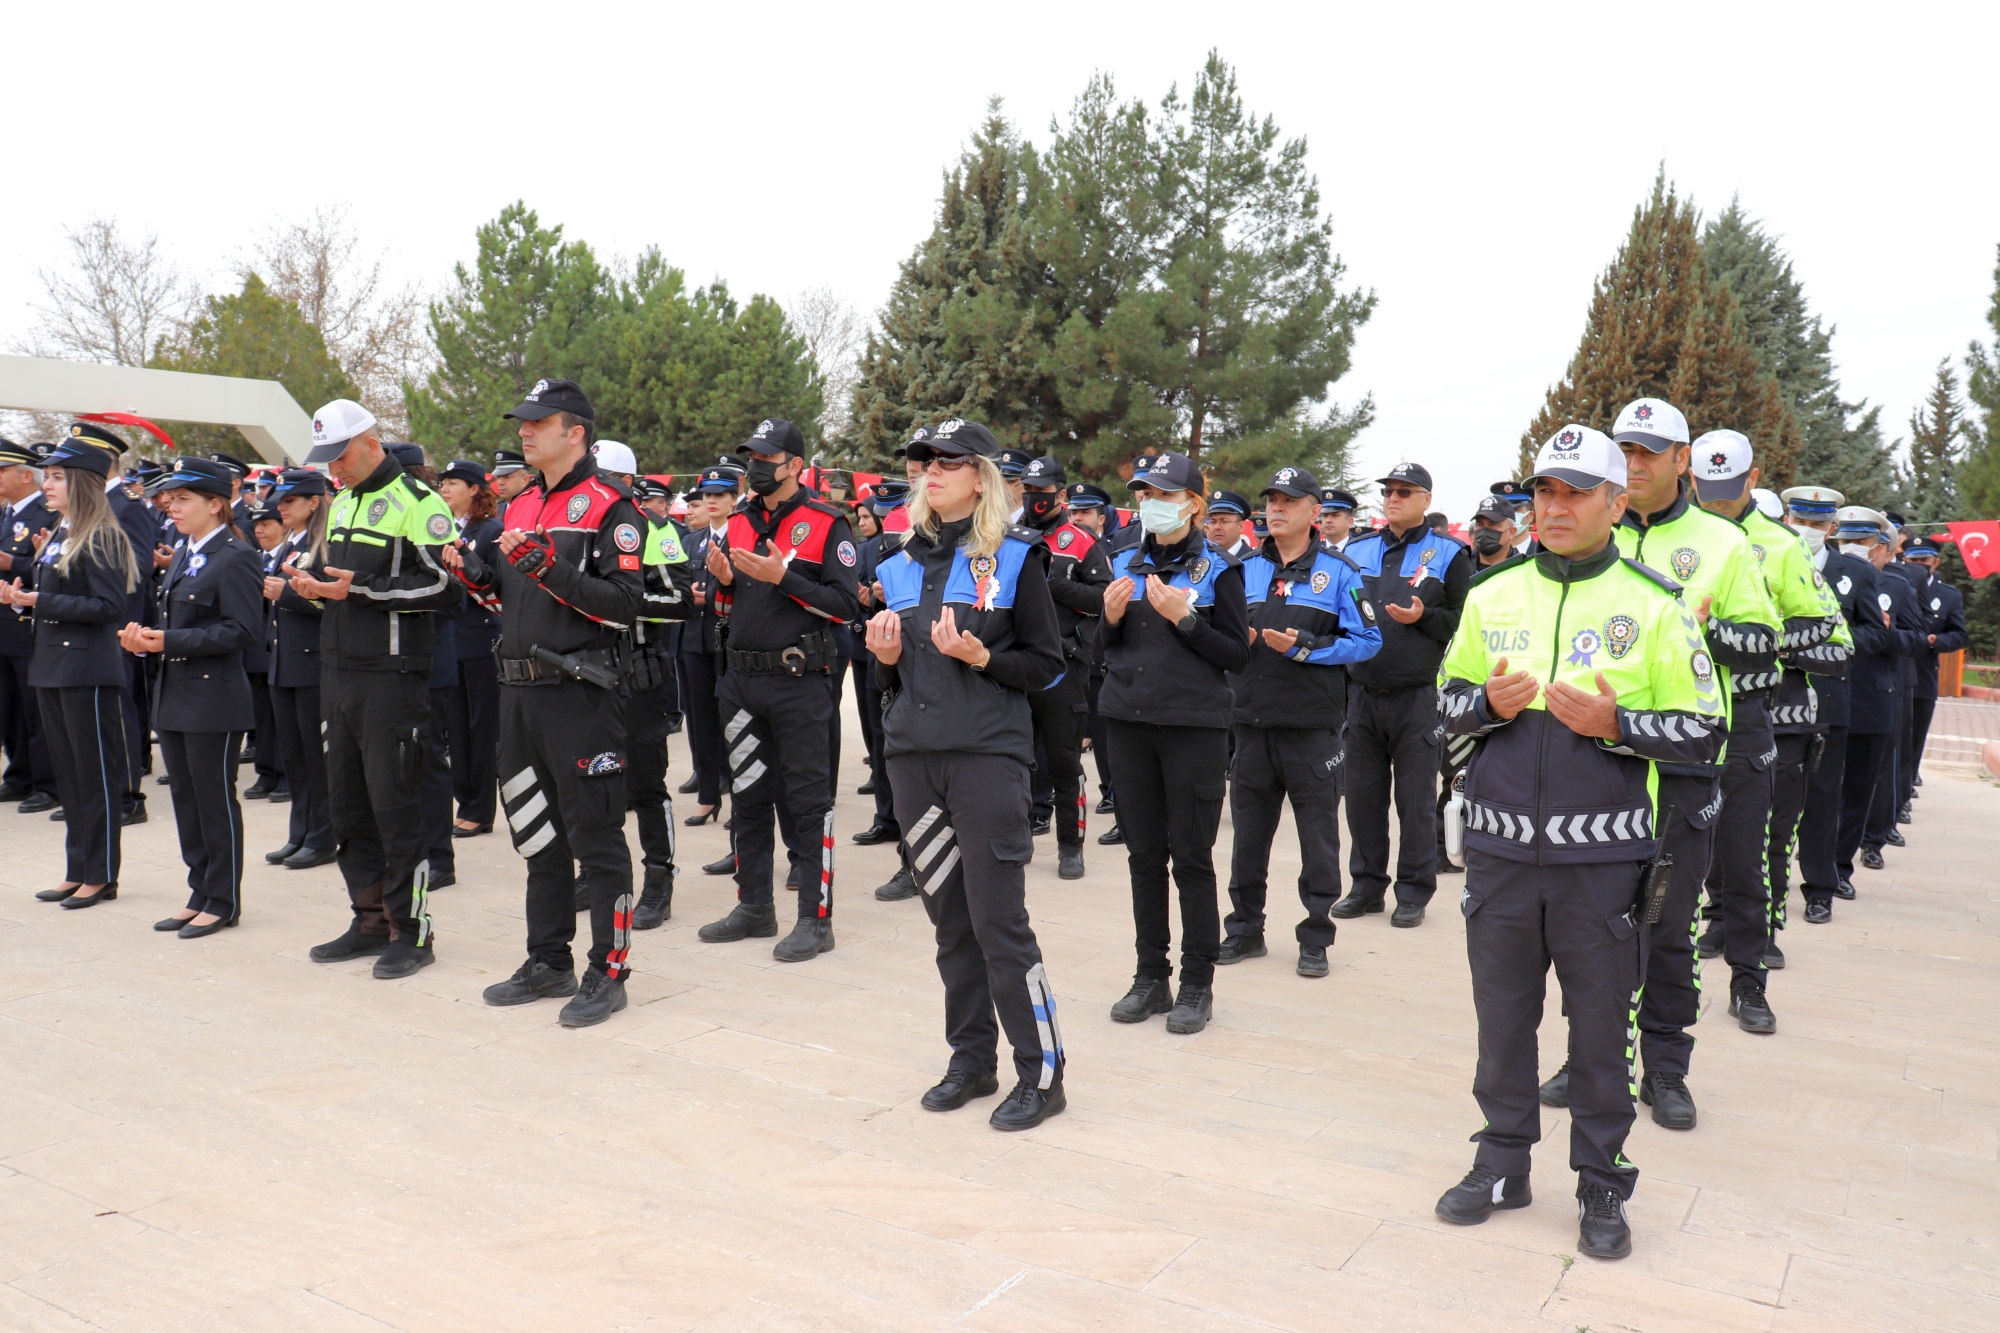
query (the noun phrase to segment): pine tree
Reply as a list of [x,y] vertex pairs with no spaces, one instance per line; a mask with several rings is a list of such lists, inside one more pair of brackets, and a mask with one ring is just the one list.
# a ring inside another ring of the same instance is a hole
[[[334,398],[358,396],[357,388],[329,351],[319,332],[303,316],[296,305],[271,293],[260,275],[248,273],[238,294],[205,297],[199,315],[174,342],[164,344],[150,363],[153,368],[278,381],[308,414]],[[202,454],[219,451],[247,459],[256,457],[248,443],[233,426],[162,423],[181,451]]]
[[1762,226],[1736,200],[1703,230],[1702,249],[1711,275],[1729,288],[1743,315],[1746,335],[1789,404],[1800,429],[1800,451],[1793,470],[1794,484],[1828,485],[1840,491],[1852,503],[1879,506],[1887,502],[1894,485],[1889,449],[1881,439],[1878,408],[1841,401],[1831,353],[1833,331],[1812,314],[1788,256]]
[[1539,446],[1562,425],[1573,421],[1608,431],[1622,405],[1645,395],[1664,398],[1685,412],[1693,436],[1718,427],[1740,430],[1754,441],[1766,486],[1788,486],[1801,443],[1790,407],[1747,336],[1744,317],[1728,287],[1711,277],[1698,238],[1699,217],[1690,203],[1679,198],[1660,173],[1648,202],[1636,209],[1626,242],[1595,285],[1583,340],[1562,381],[1549,390],[1544,408],[1521,438],[1520,467],[1525,472]]
[[1930,393],[1910,417],[1911,438],[1906,461],[1897,468],[1897,500],[1906,518],[1915,523],[1932,524],[1960,517],[1955,473],[1965,445],[1969,427],[1956,373],[1948,357],[1939,363]]
[[1975,340],[1968,347],[1966,393],[1978,413],[1966,423],[1969,446],[1957,474],[1966,518],[2000,518],[2000,261],[1994,269],[1994,290],[1986,319],[1995,337],[1991,348]]

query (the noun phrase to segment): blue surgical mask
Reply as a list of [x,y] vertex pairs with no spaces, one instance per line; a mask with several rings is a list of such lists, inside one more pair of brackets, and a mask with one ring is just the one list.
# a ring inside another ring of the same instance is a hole
[[1162,536],[1180,529],[1187,521],[1184,503],[1155,499],[1144,499],[1139,506],[1139,520],[1146,532],[1156,536]]

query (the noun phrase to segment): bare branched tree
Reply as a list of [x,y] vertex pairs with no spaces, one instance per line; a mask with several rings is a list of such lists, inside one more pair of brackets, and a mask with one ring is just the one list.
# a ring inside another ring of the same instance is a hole
[[822,286],[801,293],[788,304],[788,316],[794,330],[803,339],[824,380],[825,408],[822,418],[824,438],[837,440],[847,428],[853,390],[859,379],[859,358],[865,344],[867,325],[860,313],[828,287]]
[[333,356],[361,390],[363,403],[392,430],[404,434],[408,424],[400,385],[406,380],[421,381],[431,351],[424,331],[425,301],[414,284],[392,292],[384,286],[381,261],[357,257],[358,238],[349,226],[345,209],[320,209],[307,221],[270,226],[257,240],[252,256],[237,263],[239,277],[257,272],[273,293],[296,303],[304,318],[317,329]]
[[37,322],[21,347],[27,354],[61,359],[143,366],[162,340],[178,332],[190,318],[202,295],[199,285],[163,255],[156,235],[131,243],[120,235],[116,220],[92,216],[82,227],[66,231],[70,263],[66,270],[37,270],[45,301],[32,306]]

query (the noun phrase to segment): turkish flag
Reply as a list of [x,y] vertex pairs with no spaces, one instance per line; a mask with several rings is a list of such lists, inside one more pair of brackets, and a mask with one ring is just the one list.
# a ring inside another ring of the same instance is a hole
[[1947,524],[1952,540],[1957,544],[1969,574],[1979,577],[2000,573],[2000,521],[1986,520],[1974,522],[1955,522]]

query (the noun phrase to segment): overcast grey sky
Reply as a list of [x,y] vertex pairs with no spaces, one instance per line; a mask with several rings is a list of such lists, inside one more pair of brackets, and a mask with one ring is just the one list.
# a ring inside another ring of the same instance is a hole
[[9,13],[9,201],[0,212],[0,341],[27,328],[36,267],[61,261],[63,228],[102,213],[133,233],[156,231],[179,262],[224,281],[230,259],[261,226],[339,204],[394,276],[440,287],[472,249],[472,229],[517,197],[605,253],[656,245],[695,279],[785,297],[822,283],[869,312],[929,225],[939,182],[994,93],[1035,142],[1097,69],[1149,102],[1192,78],[1211,45],[1236,65],[1247,104],[1307,140],[1350,280],[1381,296],[1337,400],[1375,393],[1379,420],[1361,442],[1370,476],[1406,457],[1428,463],[1455,518],[1512,467],[1518,437],[1577,344],[1593,278],[1612,255],[1659,164],[1711,214],[1735,195],[1785,239],[1816,310],[1831,322],[1846,394],[1882,403],[1889,433],[1899,435],[1937,360],[1983,335],[2000,227],[1991,66],[2000,12],[1997,4],[1262,4],[706,5],[369,3],[28,6]]

